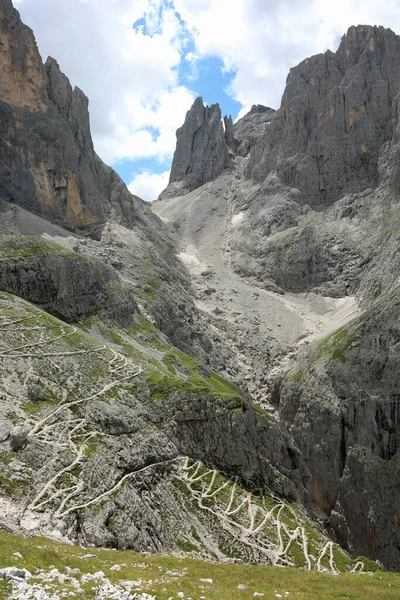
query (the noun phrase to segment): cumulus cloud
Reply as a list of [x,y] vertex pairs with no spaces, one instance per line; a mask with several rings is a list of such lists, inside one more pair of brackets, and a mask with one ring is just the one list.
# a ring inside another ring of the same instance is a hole
[[148,170],[143,170],[140,174],[135,174],[132,181],[128,187],[131,193],[136,195],[147,201],[152,201],[156,199],[163,190],[167,187],[169,179],[170,171],[166,171],[160,174],[155,174]]

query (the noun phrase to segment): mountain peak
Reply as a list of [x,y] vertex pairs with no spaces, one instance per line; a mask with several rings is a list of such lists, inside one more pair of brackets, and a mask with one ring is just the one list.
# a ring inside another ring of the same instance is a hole
[[231,137],[231,129],[229,119],[225,121],[226,132],[223,127],[221,110],[219,104],[214,104],[205,107],[202,97],[197,97],[186,115],[184,124],[177,131],[177,143],[172,165],[169,186],[161,197],[184,194],[189,192],[216,178],[229,164],[229,152],[225,137]]

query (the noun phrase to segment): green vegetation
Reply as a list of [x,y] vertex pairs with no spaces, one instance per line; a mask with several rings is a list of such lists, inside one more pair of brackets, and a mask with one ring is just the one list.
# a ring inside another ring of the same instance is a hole
[[315,351],[316,357],[318,359],[322,357],[328,357],[334,360],[338,360],[342,362],[346,361],[346,353],[353,343],[355,343],[359,338],[362,331],[360,323],[358,326],[351,330],[343,328],[328,337],[318,344]]
[[267,419],[271,421],[274,420],[272,416],[259,405],[256,403],[252,403],[252,407],[254,411],[261,415],[266,417]]
[[[136,324],[127,330],[110,330],[111,341],[122,350],[124,354],[141,365],[145,373],[146,382],[151,392],[150,401],[167,397],[174,392],[189,393],[203,392],[208,395],[215,395],[223,399],[243,399],[243,393],[237,385],[212,372],[198,360],[184,353],[172,346],[161,332],[143,316],[137,316]],[[138,347],[144,350],[139,352]]]
[[[135,552],[98,549],[90,549],[97,557],[86,561],[83,557],[89,551],[83,548],[65,545],[39,537],[23,538],[0,532],[0,567],[21,565],[34,574],[37,569],[49,570],[52,565],[64,573],[67,566],[80,569],[82,574],[103,571],[108,579],[114,583],[126,580],[142,580],[142,591],[155,594],[158,600],[166,600],[171,597],[176,598],[178,590],[197,600],[201,595],[210,600],[249,600],[254,597],[254,593],[264,594],[267,599],[275,599],[277,594],[299,600],[312,600],[319,598],[326,600],[350,599],[363,600],[398,600],[400,592],[400,575],[379,571],[371,575],[343,574],[334,576],[291,568],[211,563],[203,561],[166,555],[143,555]],[[96,582],[84,586],[85,594],[81,596],[90,600],[96,599]],[[0,599],[4,600],[12,587],[0,581]],[[55,591],[74,591],[67,581],[64,585],[55,584]],[[24,559],[17,561],[12,556],[14,552],[20,552]],[[121,571],[109,571],[114,564],[122,565]],[[199,579],[212,579],[213,584],[203,583]],[[244,590],[237,590],[240,583],[249,586]],[[167,574],[172,570],[179,575],[172,577]]]
[[142,257],[138,257],[138,260],[146,267],[150,269],[152,269],[156,268],[156,266],[152,260]]
[[292,373],[290,372],[288,376],[289,381],[294,383],[298,383],[303,379],[304,373],[302,369],[301,369],[294,373]]
[[0,259],[9,258],[18,258],[23,257],[51,255],[64,256],[76,256],[76,253],[65,249],[57,244],[47,241],[40,237],[32,236],[27,236],[11,238],[3,235],[0,238]]
[[27,480],[22,478],[15,479],[12,475],[12,471],[10,470],[9,466],[16,457],[14,453],[3,451],[0,454],[0,495],[2,491],[7,495],[14,495],[14,496],[22,494],[26,488],[28,484]]
[[176,544],[179,549],[187,553],[189,553],[193,551],[198,551],[198,547],[193,544],[188,540],[178,539],[176,540]]

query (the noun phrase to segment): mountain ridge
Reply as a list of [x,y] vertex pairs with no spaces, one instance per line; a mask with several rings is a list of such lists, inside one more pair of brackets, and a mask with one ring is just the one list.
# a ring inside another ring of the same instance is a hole
[[[318,56],[293,68],[279,111],[257,105],[235,125],[215,104],[206,108],[198,98],[179,130],[170,186],[153,208],[131,194],[117,175],[93,152],[87,97],[77,88],[73,89],[53,58],[42,63],[31,30],[23,25],[10,0],[0,0],[0,28],[7,45],[1,57],[0,224],[1,339],[2,371],[0,405],[0,502],[13,526],[95,545],[156,551],[180,549],[198,556],[297,566],[333,572],[357,567],[345,552],[355,557],[362,553],[392,569],[399,569],[398,492],[389,482],[398,478],[398,387],[396,381],[399,347],[397,274],[400,222],[397,182],[399,78],[395,79],[400,37],[375,27],[350,28],[337,52]],[[385,481],[386,498],[380,502],[380,480]]]
[[[307,484],[313,509],[334,537],[352,553],[362,552],[398,569],[397,541],[399,535],[394,516],[398,502],[395,482],[398,475],[397,413],[398,313],[399,196],[397,183],[399,75],[400,37],[383,27],[351,26],[337,50],[306,59],[290,71],[280,110],[254,109],[233,126],[233,134],[241,133],[228,169],[198,188],[187,193],[186,178],[161,194],[153,209],[174,228],[182,254],[196,284],[197,306],[207,314],[214,326],[227,333],[238,353],[245,354],[252,391],[265,410],[270,411],[292,433],[311,478]],[[380,478],[390,492],[381,500]],[[214,292],[208,296],[204,281]]]

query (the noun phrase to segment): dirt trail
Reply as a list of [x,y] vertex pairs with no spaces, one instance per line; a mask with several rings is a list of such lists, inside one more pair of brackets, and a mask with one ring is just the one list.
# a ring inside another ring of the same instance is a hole
[[228,240],[234,228],[246,217],[244,213],[233,214],[230,199],[230,190],[233,176],[229,173],[183,197],[159,201],[153,204],[153,209],[164,221],[175,223],[180,241],[180,257],[191,273],[196,296],[196,305],[208,318],[212,326],[236,348],[239,361],[243,362],[244,379],[250,382],[254,377],[254,370],[259,374],[266,369],[267,361],[290,350],[303,343],[323,337],[344,324],[357,314],[356,300],[351,297],[336,299],[324,297],[314,294],[280,294],[265,290],[237,275],[230,267],[230,251]]

